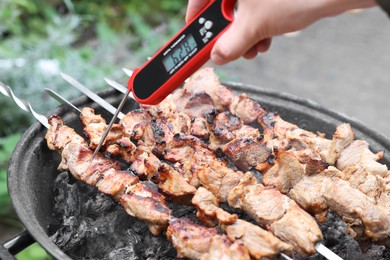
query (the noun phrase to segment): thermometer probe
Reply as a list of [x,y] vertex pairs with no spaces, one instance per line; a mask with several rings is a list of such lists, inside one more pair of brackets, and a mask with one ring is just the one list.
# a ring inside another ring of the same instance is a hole
[[234,18],[234,9],[236,4],[236,0],[213,0],[207,5],[157,52],[154,56],[141,67],[136,69],[128,81],[128,89],[110,123],[104,133],[93,155],[92,160],[100,149],[104,142],[112,126],[123,107],[131,91],[136,101],[142,104],[147,104],[154,105],[160,102],[173,91],[177,88],[189,77],[204,64],[210,59],[210,54],[211,50],[218,38],[229,26]]

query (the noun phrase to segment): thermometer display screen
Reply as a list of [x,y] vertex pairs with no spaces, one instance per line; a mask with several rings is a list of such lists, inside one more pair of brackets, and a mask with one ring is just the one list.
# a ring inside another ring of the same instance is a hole
[[181,64],[188,59],[189,55],[197,48],[197,44],[194,37],[190,34],[184,38],[166,57],[164,57],[162,61],[168,73],[170,71],[179,64]]

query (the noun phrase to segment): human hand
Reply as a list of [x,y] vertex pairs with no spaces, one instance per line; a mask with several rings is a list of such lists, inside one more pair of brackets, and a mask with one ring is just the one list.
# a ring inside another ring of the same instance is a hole
[[[230,27],[217,41],[211,52],[211,59],[215,64],[222,65],[242,57],[249,59],[256,57],[258,53],[265,52],[269,49],[272,37],[295,31],[302,29],[322,18],[337,15],[351,9],[365,8],[377,5],[374,0],[268,0],[238,0],[239,6],[234,20]],[[191,20],[210,0],[189,0],[186,16],[187,21]]]

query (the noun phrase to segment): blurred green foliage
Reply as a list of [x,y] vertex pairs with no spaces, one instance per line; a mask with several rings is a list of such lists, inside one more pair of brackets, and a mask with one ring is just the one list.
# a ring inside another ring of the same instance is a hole
[[4,138],[0,138],[0,221],[5,222],[4,224],[13,225],[15,224],[15,220],[12,217],[12,208],[8,194],[7,190],[6,179],[6,171],[9,159],[13,149],[20,138],[20,134],[14,134],[8,136]]
[[[52,88],[69,100],[81,95],[78,91],[70,87],[59,75],[61,71],[71,75],[90,88],[97,90],[107,88],[102,77],[109,77],[125,84],[127,78],[122,71],[121,67],[132,68],[140,65],[177,31],[184,23],[185,7],[188,1],[178,0],[100,0],[94,1],[72,0],[0,0],[0,81],[10,86],[18,97],[29,101],[37,112],[45,114],[58,105],[44,93],[44,88]],[[10,155],[22,133],[34,120],[32,116],[22,111],[10,100],[0,94],[0,222],[17,226],[8,195],[6,187],[6,171]],[[18,255],[18,259],[42,259],[46,256],[37,244],[29,248],[29,250]]]
[[36,243],[33,244],[18,254],[16,255],[16,259],[21,260],[30,260],[39,259],[41,260],[46,259],[50,259],[47,254],[45,250],[40,247],[40,245]]
[[[175,0],[154,1],[150,0],[81,1],[61,0],[1,0],[0,5],[0,81],[10,85],[18,97],[28,100],[38,112],[44,113],[57,105],[44,94],[44,88],[51,88],[62,94],[66,98],[70,99],[79,96],[78,92],[69,86],[59,75],[60,70],[71,75],[89,87],[98,90],[106,88],[103,77],[109,77],[126,83],[126,77],[121,70],[122,67],[133,68],[140,65],[151,55],[171,36],[179,29],[184,22],[185,1]],[[9,111],[0,110],[0,137],[8,132],[2,126],[16,125],[22,129],[31,124],[31,120],[23,120],[16,122],[8,118]],[[19,115],[21,111],[14,110],[13,117]],[[4,104],[4,98],[0,96],[0,104]]]

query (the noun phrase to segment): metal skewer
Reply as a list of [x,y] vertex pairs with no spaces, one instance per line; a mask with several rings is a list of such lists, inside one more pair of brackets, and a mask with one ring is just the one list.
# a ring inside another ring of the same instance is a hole
[[4,95],[10,98],[23,110],[32,114],[41,124],[47,128],[51,128],[46,117],[36,112],[27,101],[20,99],[14,95],[14,94],[11,88],[7,85],[1,82],[0,83],[0,92]]
[[130,89],[128,89],[125,95],[121,101],[118,108],[114,114],[102,137],[92,156],[91,161],[93,160],[96,155],[99,151],[109,133],[109,132],[118,116],[121,112],[120,112],[125,104],[126,101],[130,93]]
[[[104,78],[104,79],[108,85],[109,85],[120,92],[124,94],[127,92],[127,88],[121,84],[113,80],[106,78]],[[133,99],[135,98],[133,96],[131,92],[129,96],[129,97]]]
[[51,97],[61,104],[66,104],[76,115],[80,115],[81,111],[80,109],[75,106],[70,102],[64,98],[59,94],[54,91],[54,90],[47,88],[45,88],[45,90],[48,94]]
[[[90,98],[91,99],[100,105],[105,109],[114,115],[117,111],[117,109],[102,98],[89,89],[85,86],[69,75],[65,74],[66,73],[61,73],[61,75],[67,82]],[[122,119],[125,115],[119,111],[118,116],[119,119]]]

